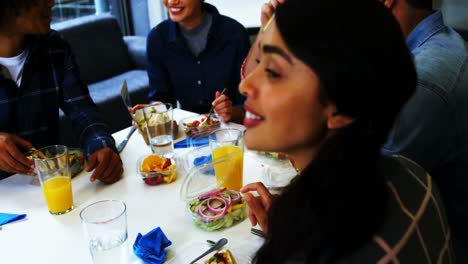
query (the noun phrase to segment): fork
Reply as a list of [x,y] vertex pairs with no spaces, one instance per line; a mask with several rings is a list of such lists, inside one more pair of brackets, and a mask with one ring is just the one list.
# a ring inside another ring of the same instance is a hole
[[251,233],[255,235],[259,236],[266,239],[267,237],[267,235],[261,230],[255,228],[251,228]]
[[[210,110],[207,115],[206,119],[199,124],[198,127],[201,127],[201,125],[207,122],[209,121],[207,120],[209,120],[212,113],[214,109],[214,108],[213,104]],[[227,88],[224,88],[221,93],[220,96],[226,93],[227,92]]]
[[39,166],[42,168],[44,164],[48,170],[52,170],[56,168],[58,166],[53,161],[49,160],[47,160],[47,156],[41,151],[36,149],[34,147],[29,150],[28,150],[27,154],[31,156],[33,160],[34,159],[40,159],[45,161],[43,163],[39,163]]
[[223,238],[218,241],[209,249],[199,256],[189,263],[191,264],[195,263],[198,260],[210,253],[214,251],[216,251],[223,247],[223,246],[227,244],[228,240],[225,238]]

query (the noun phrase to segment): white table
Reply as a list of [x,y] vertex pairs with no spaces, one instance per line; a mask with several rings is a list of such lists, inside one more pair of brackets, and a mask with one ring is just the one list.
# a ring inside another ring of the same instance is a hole
[[[136,176],[136,162],[139,157],[150,153],[150,149],[144,142],[138,132],[133,135],[128,144],[121,154],[125,171],[121,180],[111,185],[107,185],[97,182],[89,182],[90,173],[82,173],[74,178],[72,182],[75,209],[65,215],[57,216],[49,214],[40,187],[31,185],[31,177],[22,175],[15,175],[0,182],[0,212],[27,214],[26,219],[5,225],[0,232],[0,263],[12,263],[16,264],[29,263],[75,263],[79,264],[92,263],[87,244],[84,238],[79,213],[85,206],[97,201],[105,199],[123,200],[127,204],[128,241],[129,251],[133,253],[132,246],[138,233],[145,234],[154,228],[160,226],[168,238],[172,241],[172,245],[168,248],[167,262],[175,264],[174,258],[183,253],[185,248],[194,248],[190,245],[203,244],[207,239],[216,240],[222,237],[228,238],[229,242],[227,248],[238,250],[254,252],[261,244],[263,240],[256,236],[250,234],[250,223],[247,219],[239,224],[225,230],[213,232],[207,232],[199,229],[194,225],[186,207],[186,202],[181,200],[179,193],[182,182],[185,177],[184,173],[179,173],[176,182],[155,186],[149,186]],[[261,164],[251,157],[247,156],[244,160],[244,184],[256,181],[261,173]],[[122,141],[128,130],[128,128],[113,134],[117,144]],[[193,114],[182,110],[176,109],[174,116],[177,120]],[[142,263],[139,259],[130,253],[130,263]],[[228,125],[243,128],[239,125],[230,124]],[[197,253],[203,253],[201,248]]]

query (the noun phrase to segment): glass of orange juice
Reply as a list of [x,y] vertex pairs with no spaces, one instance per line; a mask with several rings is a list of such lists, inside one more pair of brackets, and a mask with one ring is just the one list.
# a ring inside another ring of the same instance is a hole
[[71,180],[71,175],[69,170],[68,153],[67,147],[62,145],[52,145],[38,150],[40,153],[40,158],[35,158],[34,161],[36,169],[49,212],[57,215],[67,213],[73,209],[73,204]]
[[[212,153],[213,161],[217,184],[220,187],[224,187],[228,189],[239,191],[243,184],[243,156],[244,152],[243,135],[243,131],[233,128],[222,128],[217,130],[216,130],[209,135],[209,142]],[[215,162],[218,160],[223,160],[223,162]]]

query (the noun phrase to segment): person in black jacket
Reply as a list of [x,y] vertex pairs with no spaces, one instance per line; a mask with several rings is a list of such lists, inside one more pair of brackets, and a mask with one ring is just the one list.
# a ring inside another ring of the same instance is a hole
[[[242,106],[244,99],[238,92],[241,65],[246,56],[250,46],[247,30],[238,22],[231,18],[220,14],[215,7],[200,0],[162,0],[170,17],[152,29],[148,36],[147,47],[148,74],[150,83],[149,102],[160,101],[169,102],[174,105],[178,101],[182,109],[199,113],[207,113],[213,105],[215,113],[226,122],[231,121],[241,122],[244,114]],[[221,96],[222,89],[227,87],[227,92]]]

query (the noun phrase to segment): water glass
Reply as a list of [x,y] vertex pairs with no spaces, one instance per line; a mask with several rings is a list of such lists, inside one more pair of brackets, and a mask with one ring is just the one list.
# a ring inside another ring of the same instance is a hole
[[147,134],[149,141],[151,147],[152,153],[157,154],[166,158],[172,158],[174,152],[173,137],[174,139],[173,132],[174,128],[173,115],[173,108],[171,104],[165,103],[157,102],[146,107],[142,109]]
[[69,168],[68,155],[68,150],[66,146],[60,145],[52,145],[38,150],[38,158],[34,158],[35,167],[47,205],[48,209],[51,214],[58,214],[56,215],[67,213],[73,209],[73,200],[72,193],[71,176]]
[[[244,148],[243,139],[243,131],[232,128],[223,128],[214,131],[209,136],[209,142],[212,153],[213,162],[214,166],[217,184],[220,187],[224,187],[228,189],[239,191],[243,184],[243,152]],[[217,160],[228,160],[228,162],[214,162]]]
[[127,225],[126,206],[124,202],[115,200],[102,200],[87,206],[80,212],[80,216],[84,229],[87,240],[89,244],[89,248],[94,264],[100,264],[111,263],[115,264],[124,263],[128,263]]

